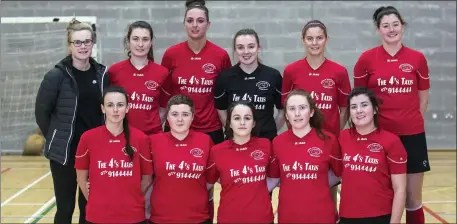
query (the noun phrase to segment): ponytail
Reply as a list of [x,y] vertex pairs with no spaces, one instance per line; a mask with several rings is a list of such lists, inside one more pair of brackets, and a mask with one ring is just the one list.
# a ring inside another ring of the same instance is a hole
[[125,147],[125,151],[131,160],[133,160],[134,151],[130,144],[130,134],[128,122],[127,118],[125,117],[123,120],[123,125],[125,140],[126,142]]

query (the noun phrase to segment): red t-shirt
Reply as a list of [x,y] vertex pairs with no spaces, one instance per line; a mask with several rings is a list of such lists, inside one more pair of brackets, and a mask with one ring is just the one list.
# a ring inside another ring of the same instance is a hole
[[249,141],[242,145],[238,145],[231,140],[227,140],[212,147],[207,172],[208,182],[214,184],[220,177],[220,183],[222,187],[220,195],[220,204],[218,210],[217,223],[269,223],[273,222],[274,218],[272,211],[272,205],[269,196],[266,179],[269,165],[272,160],[271,142],[265,138],[260,138],[252,137]]
[[164,67],[151,61],[140,70],[136,69],[131,63],[129,59],[113,64],[109,69],[110,84],[123,87],[126,91],[129,97],[129,111],[127,115],[130,124],[144,132],[145,134],[149,135],[161,132],[162,130],[161,122],[159,114],[159,100],[163,97],[163,93],[161,89],[164,82],[168,75],[168,70]]
[[393,191],[391,179],[391,174],[399,174],[406,173],[407,165],[407,154],[399,138],[395,135],[382,129],[378,129],[366,135],[359,135],[355,129],[345,129],[340,134],[339,141],[343,158],[343,165],[340,206],[339,213],[341,217],[350,218],[360,218],[373,217],[391,214],[392,210],[393,196]]
[[155,223],[173,222],[180,223],[199,223],[209,219],[208,208],[208,193],[206,185],[207,181],[205,173],[209,155],[209,151],[213,143],[211,139],[208,135],[191,130],[186,138],[182,140],[178,140],[169,132],[156,134],[150,137],[152,155],[155,175],[153,183],[153,188],[151,196],[151,213],[150,220]]
[[424,121],[420,109],[418,90],[426,90],[430,88],[429,71],[425,56],[420,52],[403,46],[395,56],[390,56],[381,45],[366,51],[361,55],[354,68],[354,87],[364,86],[373,90],[378,98],[384,102],[380,105],[379,118],[380,127],[390,132],[400,135],[411,135],[424,132]]
[[328,185],[328,173],[330,168],[338,175],[341,171],[341,155],[339,145],[335,136],[329,132],[324,132],[329,138],[324,140],[319,137],[314,128],[308,134],[301,138],[297,137],[292,130],[288,130],[276,137],[273,141],[273,150],[276,161],[275,166],[270,166],[270,176],[280,178],[280,185],[278,202],[278,221],[281,223],[335,223],[335,211],[333,199],[331,198],[330,189]]
[[325,118],[324,128],[337,136],[340,131],[340,124],[339,107],[347,107],[347,97],[351,90],[351,88],[348,73],[345,67],[328,59],[325,59],[324,63],[318,68],[316,70],[311,67],[305,58],[304,58],[286,66],[283,76],[283,82],[282,89],[283,93],[282,104],[290,91],[301,88],[310,93],[316,103],[316,106],[322,111]]
[[153,173],[149,144],[147,136],[139,130],[133,127],[129,127],[130,133],[130,144],[135,152],[132,162],[125,152],[125,139],[124,132],[114,137],[108,130],[105,125],[103,125],[85,132],[81,137],[76,153],[75,168],[79,170],[88,170],[90,181],[90,192],[86,208],[86,219],[91,222],[96,223],[133,223],[140,222],[145,220],[145,203],[144,194],[141,189],[141,181],[142,175],[152,175]]
[[174,95],[181,94],[188,96],[192,99],[195,107],[194,119],[191,126],[194,130],[206,133],[221,129],[222,125],[218,116],[217,110],[215,109],[214,90],[216,77],[224,70],[231,67],[231,62],[227,52],[222,48],[208,41],[202,50],[197,55],[193,52],[185,41],[169,48],[165,51],[161,64],[170,70],[171,75],[167,79],[164,89],[168,93],[168,97],[162,98],[161,103],[162,107],[166,107],[169,98]]

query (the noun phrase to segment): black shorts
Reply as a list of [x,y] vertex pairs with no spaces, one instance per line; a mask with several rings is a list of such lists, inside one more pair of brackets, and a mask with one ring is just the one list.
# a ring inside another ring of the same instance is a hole
[[[215,131],[204,133],[210,136],[214,144],[218,144],[224,141],[225,140],[225,136],[222,128],[220,129]],[[170,131],[170,127],[166,125],[164,127],[164,132],[168,132]]]
[[222,127],[221,129],[214,131],[205,133],[210,136],[214,144],[218,144],[223,142],[225,140],[225,136]]
[[340,219],[339,224],[390,224],[391,214],[387,214],[389,215],[377,216],[378,217],[359,218],[348,218],[340,217]]
[[399,137],[405,148],[408,156],[407,161],[407,173],[422,173],[430,171],[430,166],[428,156],[428,152],[425,132],[417,134],[411,135],[400,135]]

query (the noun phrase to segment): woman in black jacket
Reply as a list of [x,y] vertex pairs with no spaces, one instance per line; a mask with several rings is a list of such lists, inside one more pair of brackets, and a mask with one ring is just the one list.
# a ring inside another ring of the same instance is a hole
[[[90,25],[72,19],[67,28],[67,39],[69,55],[55,65],[44,77],[37,94],[35,109],[36,122],[46,139],[44,154],[50,161],[50,168],[52,173],[57,209],[53,223],[65,224],[71,222],[75,205],[77,183],[74,165],[76,149],[81,136],[86,131],[101,125],[105,122],[100,106],[100,101],[103,90],[109,84],[106,66],[98,63],[91,57],[93,45],[96,41],[96,34]],[[78,203],[80,214],[79,223],[85,223],[85,209],[86,201],[80,190]]]

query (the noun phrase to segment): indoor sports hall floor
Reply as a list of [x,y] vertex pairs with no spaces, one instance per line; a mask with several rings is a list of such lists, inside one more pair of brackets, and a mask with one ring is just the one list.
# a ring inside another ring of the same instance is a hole
[[[42,157],[1,156],[1,223],[52,223],[55,212],[55,201],[53,193],[52,180],[48,161]],[[426,223],[456,223],[456,151],[444,151],[440,152],[434,151],[430,153],[430,160],[432,171],[426,174],[423,193],[424,209],[426,217]],[[215,195],[215,204],[218,205],[219,199],[220,186],[217,185]],[[276,212],[278,188],[274,193],[273,201],[274,209]],[[73,220],[76,224],[79,213],[77,208],[75,211]]]

